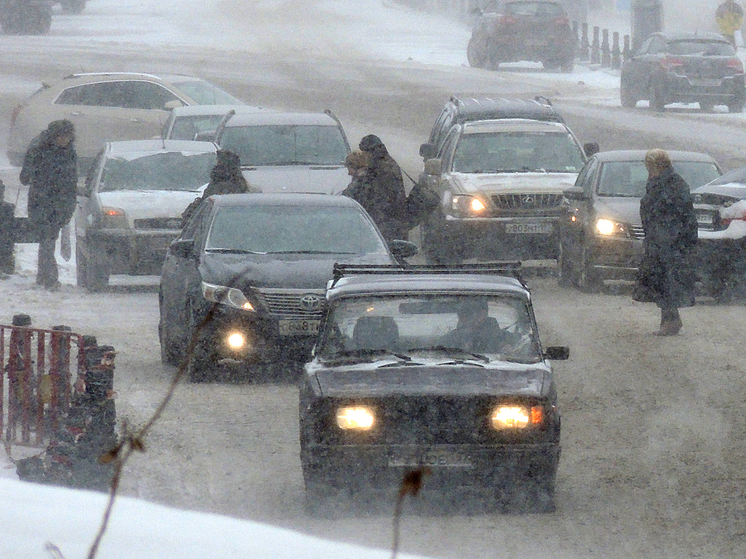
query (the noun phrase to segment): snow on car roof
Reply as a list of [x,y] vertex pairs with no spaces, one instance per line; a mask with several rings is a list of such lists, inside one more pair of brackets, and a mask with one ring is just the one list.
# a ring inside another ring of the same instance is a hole
[[360,207],[358,203],[346,196],[325,194],[326,193],[248,193],[246,194],[236,194],[214,195],[212,197],[215,201],[216,205],[227,206],[259,205],[278,206],[276,205],[299,206],[350,207]]
[[465,122],[463,130],[464,134],[494,132],[528,132],[561,133],[565,134],[569,131],[562,122],[542,121],[530,119],[508,118],[505,119],[495,119]]
[[171,140],[149,139],[147,140],[129,140],[108,142],[108,152],[114,155],[139,152],[176,151],[205,153],[216,152],[218,148],[215,143],[189,140]]
[[315,125],[338,126],[337,122],[330,116],[324,113],[317,113],[313,112],[301,113],[267,111],[265,112],[246,114],[237,114],[227,121],[226,127],[273,125]]
[[172,110],[174,117],[185,116],[203,116],[224,115],[233,110],[236,114],[243,113],[250,113],[267,112],[271,109],[249,105],[193,105],[177,107]]
[[[611,150],[596,153],[594,157],[600,161],[643,161],[648,150]],[[672,150],[666,150],[670,158],[674,161],[692,161],[715,162],[714,158],[708,154],[699,152]]]

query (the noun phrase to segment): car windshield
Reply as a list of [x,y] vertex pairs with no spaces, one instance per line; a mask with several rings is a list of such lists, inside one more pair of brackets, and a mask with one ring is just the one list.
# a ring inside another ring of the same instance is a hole
[[716,56],[737,56],[734,48],[728,43],[724,41],[681,40],[679,41],[672,41],[667,43],[667,53],[677,55],[693,55]]
[[225,128],[219,142],[221,147],[239,154],[242,166],[324,165],[343,165],[348,151],[343,135],[337,126],[293,125],[267,125],[265,126],[237,126]]
[[560,5],[552,2],[511,2],[506,4],[504,10],[506,14],[514,15],[546,17],[548,16],[557,17],[564,15],[564,10]]
[[213,84],[203,80],[186,80],[173,83],[173,84],[186,94],[198,104],[203,105],[243,104],[242,101],[226,92]]
[[206,246],[206,250],[234,250],[255,253],[346,254],[362,255],[367,254],[387,254],[386,246],[370,220],[358,208],[342,207],[299,206],[281,205],[277,206],[257,205],[253,206],[226,206],[219,208],[213,220]]
[[319,349],[319,356],[323,359],[392,354],[440,359],[474,358],[480,361],[501,360],[533,363],[541,360],[541,354],[529,308],[525,301],[517,297],[503,295],[457,294],[415,295],[409,294],[342,298],[332,302]]
[[216,154],[212,152],[205,153],[173,152],[160,152],[132,157],[113,157],[108,159],[105,164],[99,188],[101,192],[125,190],[141,190],[195,191],[210,181],[210,173],[216,161]]
[[533,172],[531,171],[546,172],[578,173],[583,164],[583,158],[581,149],[569,133],[531,133],[521,132],[519,133],[492,133],[466,134],[462,136],[455,150],[453,162],[453,172],[466,173]]
[[[648,176],[648,173],[643,161],[613,161],[602,164],[600,179],[598,185],[598,196],[641,198],[645,193]],[[675,161],[673,165],[675,170],[687,183],[692,190],[720,176],[720,172],[714,163],[705,161]]]
[[186,140],[194,140],[197,134],[204,132],[214,132],[225,115],[220,114],[218,115],[207,115],[181,116],[175,119],[171,130],[167,139]]

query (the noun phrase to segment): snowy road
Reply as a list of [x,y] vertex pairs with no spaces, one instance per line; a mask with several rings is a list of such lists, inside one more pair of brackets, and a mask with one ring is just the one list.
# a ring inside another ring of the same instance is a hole
[[[552,515],[405,515],[402,527],[403,550],[440,557],[581,558],[733,558],[746,556],[745,450],[746,430],[744,366],[738,351],[746,324],[743,301],[717,306],[706,300],[683,312],[684,334],[669,339],[650,336],[658,321],[657,308],[632,302],[627,292],[590,295],[559,288],[551,277],[530,280],[544,343],[570,345],[571,360],[557,364],[563,422],[563,452],[558,481],[558,511]],[[447,96],[455,92],[552,97],[582,141],[598,141],[604,149],[659,146],[709,151],[728,169],[746,163],[744,115],[703,114],[684,107],[661,115],[620,108],[612,76],[580,69],[572,75],[546,74],[529,65],[498,73],[462,67],[467,30],[438,18],[426,18],[371,0],[242,3],[213,0],[194,5],[186,0],[160,2],[92,0],[82,16],[56,15],[49,37],[1,37],[0,114],[5,115],[45,78],[83,70],[170,70],[205,76],[253,104],[277,108],[312,110],[331,108],[341,118],[353,143],[368,131],[379,134],[410,175],[421,170],[417,150]],[[124,483],[125,493],[172,505],[255,519],[327,537],[385,547],[390,544],[390,518],[384,515],[328,521],[305,517],[297,440],[297,392],[292,380],[275,383],[184,385],[149,440],[147,453],[133,460]],[[152,284],[134,287],[116,286],[104,294],[88,294],[69,284],[54,294],[33,289],[33,264],[24,260],[20,275],[0,282],[2,323],[18,312],[29,313],[38,327],[64,323],[117,348],[118,417],[137,423],[153,411],[174,370],[160,365],[157,337],[157,294]],[[5,167],[0,173],[12,189],[18,170]],[[74,283],[74,267],[65,265],[63,282]],[[8,117],[0,119],[0,145],[7,133]]]

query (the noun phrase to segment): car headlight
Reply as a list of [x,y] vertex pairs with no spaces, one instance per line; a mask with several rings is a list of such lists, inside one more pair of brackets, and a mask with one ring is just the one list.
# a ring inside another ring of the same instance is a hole
[[229,306],[246,311],[254,311],[255,309],[251,303],[239,289],[202,282],[202,292],[205,299],[210,302]]
[[469,195],[453,195],[451,198],[451,209],[454,214],[466,217],[477,217],[486,215],[487,211],[487,206],[477,197]]
[[336,418],[337,424],[340,429],[347,430],[351,430],[366,431],[371,429],[375,422],[375,417],[372,409],[364,406],[348,406],[337,409]]
[[600,218],[596,221],[595,230],[596,233],[602,236],[628,236],[628,229],[626,225],[606,218]]
[[544,414],[542,406],[524,406],[500,405],[493,410],[490,419],[491,425],[495,430],[518,429],[523,429],[532,425],[537,425],[542,423]]
[[115,207],[101,207],[100,224],[101,228],[108,229],[115,229],[128,228],[125,211]]

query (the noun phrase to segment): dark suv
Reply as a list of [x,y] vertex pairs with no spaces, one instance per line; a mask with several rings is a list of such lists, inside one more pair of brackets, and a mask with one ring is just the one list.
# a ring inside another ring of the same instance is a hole
[[742,112],[746,98],[743,63],[728,40],[716,33],[698,33],[676,34],[656,33],[647,37],[633,57],[622,65],[620,83],[621,106],[632,108],[641,100],[649,100],[651,109],[662,112],[667,104],[677,102],[691,103],[698,102],[702,110],[709,111],[716,105],[727,105],[729,112]]
[[553,510],[554,481],[560,455],[560,415],[550,359],[568,359],[568,347],[541,348],[529,290],[519,278],[520,262],[458,267],[335,266],[335,278],[326,292],[326,310],[313,360],[306,364],[299,395],[301,461],[308,505],[315,512],[335,493],[353,494],[395,490],[400,480],[412,469],[426,466],[432,471],[425,484],[428,490],[446,491],[476,489],[481,499],[495,498],[544,513]]
[[451,96],[437,118],[432,128],[428,142],[420,145],[420,154],[425,160],[435,157],[440,149],[447,134],[454,125],[470,121],[509,118],[518,118],[543,121],[564,122],[563,118],[546,97],[538,96],[533,99],[527,99],[479,97],[480,98]]
[[478,68],[498,69],[500,63],[519,61],[539,61],[549,70],[560,68],[564,71],[572,71],[576,40],[567,14],[561,3],[539,0],[490,1],[484,9],[478,11],[480,16],[473,30],[467,49],[467,55],[470,66]]

